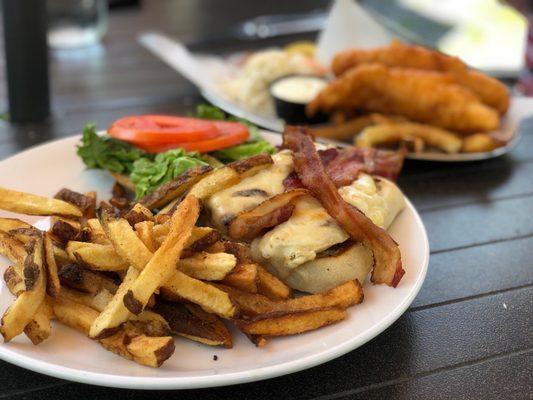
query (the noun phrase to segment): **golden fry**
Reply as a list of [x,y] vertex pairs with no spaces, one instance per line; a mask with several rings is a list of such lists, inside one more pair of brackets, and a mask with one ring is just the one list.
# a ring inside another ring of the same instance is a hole
[[80,261],[86,266],[91,269],[99,271],[117,271],[126,270],[128,267],[128,263],[123,260],[117,253],[112,245],[107,245],[85,242],[69,241],[66,246],[66,250],[70,258],[74,260]]
[[142,270],[151,258],[152,254],[149,250],[139,238],[129,223],[125,219],[112,217],[107,210],[99,209],[99,219],[102,227],[120,258],[137,269]]
[[447,153],[453,154],[461,151],[462,139],[452,133],[442,129],[427,125],[409,122],[399,122],[397,123],[389,123],[376,125],[365,128],[355,140],[354,144],[359,147],[377,147],[381,145],[391,145],[407,139],[420,139],[424,141],[426,145],[437,148]]
[[39,308],[45,297],[46,285],[46,272],[44,268],[44,259],[43,242],[42,238],[37,238],[32,244],[24,263],[24,275],[26,290],[19,295],[11,306],[7,309],[2,318],[1,323],[0,332],[3,336],[6,343],[22,332],[28,323],[30,323]]
[[31,340],[34,345],[38,345],[39,344],[50,336],[52,328],[51,327],[51,320],[54,316],[52,307],[49,302],[45,299],[41,304],[34,316],[32,320],[25,326],[24,331],[27,337]]
[[56,199],[52,199],[32,194],[12,190],[0,187],[0,209],[8,211],[30,215],[39,215],[48,216],[57,215],[62,216],[81,217],[82,215],[81,211],[76,207],[64,201]]
[[467,153],[482,152],[486,152],[491,151],[500,146],[489,134],[479,133],[467,136],[463,139],[462,151]]
[[60,281],[58,273],[58,268],[55,257],[54,250],[54,246],[51,238],[49,234],[45,232],[44,237],[44,249],[45,261],[47,276],[47,292],[50,296],[55,297],[60,293],[61,287]]
[[188,195],[173,214],[170,222],[171,226],[169,233],[162,244],[141,272],[124,297],[124,303],[129,310],[134,314],[138,314],[143,310],[153,293],[166,281],[171,277],[176,268],[177,263],[180,258],[183,248],[190,235],[199,215],[199,202],[194,196]]
[[279,279],[273,275],[269,273],[266,269],[259,265],[257,265],[258,280],[257,285],[258,289],[258,293],[263,295],[267,297],[272,300],[284,300],[289,298],[292,294],[291,288],[284,283]]
[[107,305],[103,311],[99,314],[90,327],[89,336],[92,338],[96,338],[100,339],[114,333],[123,323],[127,321],[131,314],[124,304],[123,300],[124,296],[130,289],[139,275],[139,273],[136,268],[130,267],[127,273],[111,301]]
[[236,312],[236,308],[230,299],[227,293],[215,287],[177,271],[169,280],[167,280],[161,290],[162,295],[166,292],[172,293],[172,299],[181,298],[185,299],[200,306],[206,311],[220,316],[224,318],[232,318]]
[[344,319],[346,316],[346,311],[341,309],[329,309],[290,314],[279,317],[275,317],[251,321],[238,321],[237,325],[240,330],[249,335],[279,336],[292,335],[301,333],[320,328],[320,327],[329,325]]
[[194,278],[204,280],[214,281],[224,279],[228,273],[230,273],[236,265],[236,259],[234,255],[225,253],[211,253],[201,252],[186,258],[179,260],[178,265],[178,269],[184,273]]

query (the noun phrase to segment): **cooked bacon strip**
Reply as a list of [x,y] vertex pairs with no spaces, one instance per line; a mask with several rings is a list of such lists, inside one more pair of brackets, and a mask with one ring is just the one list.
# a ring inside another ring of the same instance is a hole
[[[332,148],[325,150],[319,150],[318,153],[327,174],[337,188],[351,184],[358,176],[360,172],[364,172],[374,175],[381,176],[390,180],[396,180],[402,167],[405,155],[405,151],[396,151],[380,150],[369,148],[365,148],[348,147],[342,149]],[[293,172],[286,177],[283,183],[287,190],[291,190],[304,187],[296,173]]]
[[398,152],[368,148],[347,147],[342,149],[329,149],[325,151],[329,152],[336,151],[336,155],[333,157],[328,153],[328,161],[325,161],[320,151],[319,154],[325,168],[326,173],[337,187],[348,185],[352,183],[360,172],[365,172],[374,175],[380,176],[392,180],[396,180],[402,167],[405,154],[405,152]]
[[400,250],[397,244],[386,231],[376,225],[356,208],[343,200],[332,181],[328,176],[315,148],[312,136],[302,127],[287,126],[283,134],[284,147],[291,149],[293,153],[295,170],[304,185],[321,203],[330,215],[339,223],[352,239],[359,241],[374,252],[374,266],[371,280],[375,283],[385,283],[391,286],[396,287],[405,272],[402,267]]

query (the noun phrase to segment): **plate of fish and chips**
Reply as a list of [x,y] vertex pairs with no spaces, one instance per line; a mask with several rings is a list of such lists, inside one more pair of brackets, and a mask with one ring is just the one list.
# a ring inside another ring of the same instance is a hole
[[[423,160],[456,162],[481,160],[496,157],[509,152],[518,142],[520,121],[533,113],[533,108],[527,100],[512,97],[507,87],[495,78],[471,68],[458,58],[419,45],[402,42],[388,33],[360,7],[351,2],[336,1],[317,42],[294,42],[285,46],[238,53],[225,57],[191,54],[183,45],[157,33],[144,34],[140,39],[142,44],[197,85],[206,99],[224,110],[272,131],[281,132],[285,123],[308,123],[316,137],[342,144],[407,150],[407,158]],[[362,23],[367,32],[344,16],[350,14]],[[323,84],[313,85],[310,76],[322,79]],[[286,93],[276,92],[285,79]]]

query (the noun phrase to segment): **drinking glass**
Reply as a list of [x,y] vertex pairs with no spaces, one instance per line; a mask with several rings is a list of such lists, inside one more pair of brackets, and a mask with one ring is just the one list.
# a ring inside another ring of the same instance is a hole
[[48,14],[48,43],[50,47],[57,49],[68,49],[89,46],[98,43],[104,35],[107,29],[107,0],[47,0]]

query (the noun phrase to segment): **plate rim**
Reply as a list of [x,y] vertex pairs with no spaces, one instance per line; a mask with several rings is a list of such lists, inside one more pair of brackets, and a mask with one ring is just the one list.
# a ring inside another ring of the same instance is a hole
[[[102,373],[82,370],[39,360],[17,352],[8,346],[0,345],[0,359],[29,370],[58,378],[81,383],[118,388],[151,390],[156,389],[165,390],[188,389],[226,386],[268,379],[304,370],[324,363],[341,356],[363,345],[381,333],[401,317],[415,299],[421,288],[427,273],[430,255],[429,244],[426,228],[418,212],[409,199],[405,196],[407,207],[412,211],[415,221],[422,231],[421,252],[423,256],[421,268],[410,292],[381,322],[374,325],[361,336],[341,343],[334,347],[321,350],[310,355],[285,362],[257,368],[250,370],[226,373],[219,375],[200,376],[146,377],[113,375],[109,373]],[[59,142],[73,140],[82,136],[77,135],[60,138],[31,147],[0,161],[3,163],[22,155]],[[279,138],[279,134],[268,131],[266,135]]]

